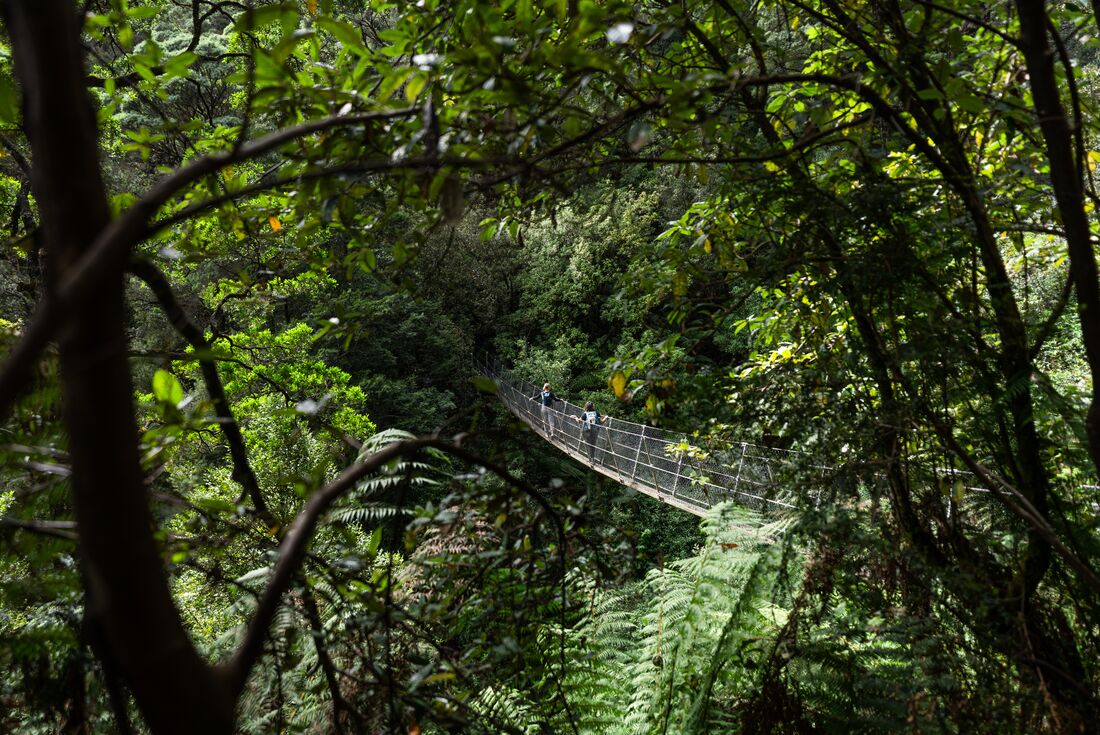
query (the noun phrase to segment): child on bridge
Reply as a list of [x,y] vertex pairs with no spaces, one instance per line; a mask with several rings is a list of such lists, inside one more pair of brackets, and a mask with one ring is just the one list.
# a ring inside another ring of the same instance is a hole
[[551,389],[549,381],[543,385],[541,392],[532,397],[532,400],[538,400],[540,403],[540,415],[544,424],[548,426],[548,432],[549,438],[553,439],[557,421],[556,413],[552,404],[563,401],[555,395]]
[[582,436],[586,444],[588,454],[590,461],[594,461],[599,424],[607,424],[608,418],[602,415],[596,410],[592,401],[588,401],[585,405],[583,413],[579,416],[573,416],[574,420],[581,424]]

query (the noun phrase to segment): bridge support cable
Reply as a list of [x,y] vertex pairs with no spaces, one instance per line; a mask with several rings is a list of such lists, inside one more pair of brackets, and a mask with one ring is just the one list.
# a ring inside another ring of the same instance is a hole
[[[538,401],[539,387],[509,372],[490,358],[479,363],[478,369],[495,382],[500,402],[539,436],[576,461],[620,483],[667,504],[700,516],[712,507],[728,500],[764,513],[784,513],[806,504],[820,508],[824,497],[837,495],[866,500],[886,479],[881,473],[858,464],[831,467],[802,452],[739,442],[718,446],[698,447],[690,436],[612,417],[592,433],[583,431],[579,421],[584,409],[565,400],[547,408]],[[974,486],[972,473],[914,458],[909,470],[916,480],[951,492],[950,516],[966,515],[975,523],[998,510],[988,489]],[[807,494],[800,505],[795,491]]]
[[583,411],[582,407],[564,401],[551,407],[543,406],[537,399],[539,387],[516,376],[490,360],[479,368],[496,383],[498,396],[503,405],[542,438],[573,459],[623,485],[685,511],[701,516],[711,507],[721,502],[732,501],[762,511],[788,511],[797,507],[773,478],[784,476],[799,453],[742,443],[705,451],[693,444],[687,435],[611,417],[606,425],[585,432],[578,421]]

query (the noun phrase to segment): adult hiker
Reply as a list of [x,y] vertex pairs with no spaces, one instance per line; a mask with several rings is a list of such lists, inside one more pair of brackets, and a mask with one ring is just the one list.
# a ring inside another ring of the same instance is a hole
[[537,394],[531,399],[540,401],[540,415],[544,424],[548,426],[548,433],[550,438],[553,438],[557,422],[557,413],[553,407],[553,404],[563,401],[555,395],[551,389],[551,384],[548,382],[543,385],[541,392]]
[[573,416],[574,420],[581,424],[581,429],[582,437],[586,443],[588,455],[590,460],[594,461],[599,425],[607,423],[608,418],[602,415],[596,410],[593,401],[588,401],[585,405],[584,410],[580,416]]

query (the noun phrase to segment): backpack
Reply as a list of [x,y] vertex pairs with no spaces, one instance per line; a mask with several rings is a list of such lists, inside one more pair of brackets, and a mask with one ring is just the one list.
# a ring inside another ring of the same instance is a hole
[[595,430],[599,421],[599,411],[585,411],[583,414],[583,428],[586,430]]

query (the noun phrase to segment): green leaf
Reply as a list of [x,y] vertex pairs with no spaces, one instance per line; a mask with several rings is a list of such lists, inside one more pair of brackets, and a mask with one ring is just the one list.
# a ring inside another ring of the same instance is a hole
[[152,70],[147,66],[143,64],[135,62],[133,65],[135,70],[139,76],[147,81],[155,81],[155,76]]
[[968,112],[977,114],[985,111],[985,105],[983,101],[975,95],[967,94],[961,94],[955,101],[958,107]]
[[298,45],[304,40],[312,37],[316,34],[311,30],[305,29],[299,29],[287,36],[272,50],[271,55],[274,60],[280,64],[284,63],[289,56],[293,53]]
[[379,550],[382,538],[382,527],[380,526],[372,531],[367,547],[366,554],[370,557],[375,557]]
[[496,219],[490,218],[486,218],[479,223],[480,227],[480,239],[482,242],[486,242],[492,239],[495,235],[498,229],[498,223]]
[[162,369],[156,371],[153,378],[152,385],[154,395],[158,401],[178,405],[183,399],[183,389],[181,384],[177,378],[168,371]]
[[387,75],[383,80],[375,96],[376,101],[381,102],[385,102],[393,93],[416,70],[405,68],[393,72]]
[[250,28],[254,29],[276,22],[286,25],[288,21],[286,16],[292,16],[296,25],[298,15],[295,2],[283,2],[278,4],[262,6],[243,13],[234,23],[234,30],[240,32]]
[[427,78],[425,74],[417,74],[409,79],[405,92],[405,97],[410,104],[416,101],[421,92],[427,84]]
[[146,19],[154,17],[158,15],[160,11],[160,7],[150,7],[136,7],[126,9],[125,14],[129,19]]
[[16,125],[19,121],[19,91],[13,78],[8,74],[0,72],[0,122],[10,125]]
[[316,26],[329,33],[346,49],[357,51],[363,51],[364,47],[361,33],[357,28],[348,23],[320,16],[316,21]]
[[526,29],[532,24],[533,12],[531,0],[519,0],[516,4],[515,8],[516,19],[521,29]]
[[471,382],[477,390],[483,393],[495,395],[498,391],[498,387],[495,381],[485,376],[479,376],[471,377]]
[[216,497],[198,497],[191,500],[196,507],[211,513],[231,513],[235,511],[235,506],[231,501]]
[[196,62],[198,58],[197,55],[191,52],[183,52],[167,60],[164,65],[166,73],[172,76],[181,76],[185,74],[188,68]]
[[118,32],[118,40],[120,45],[127,51],[131,49],[133,45],[134,36],[132,27],[128,25],[123,25]]

